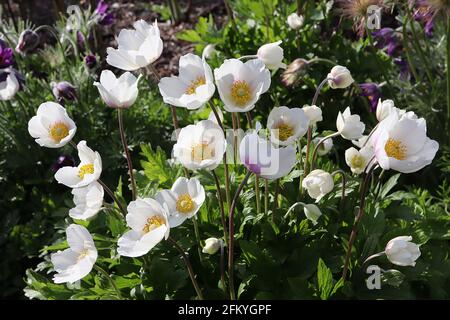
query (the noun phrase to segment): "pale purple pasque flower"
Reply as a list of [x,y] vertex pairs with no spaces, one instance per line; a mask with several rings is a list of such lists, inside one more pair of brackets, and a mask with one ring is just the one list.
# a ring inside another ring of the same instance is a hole
[[23,55],[28,53],[35,49],[39,44],[40,40],[40,38],[38,34],[34,31],[30,29],[26,29],[21,33],[19,38],[18,43],[15,49],[16,51],[17,52]]
[[114,23],[115,17],[112,13],[108,12],[109,6],[105,1],[101,0],[100,0],[97,5],[97,6],[94,13],[101,17],[97,20],[100,25],[110,25]]
[[75,86],[70,83],[66,81],[62,81],[57,83],[56,82],[52,82],[50,83],[52,90],[52,92],[56,99],[59,103],[63,103],[65,101],[73,101],[77,98],[76,94],[76,90]]
[[96,56],[92,54],[87,54],[84,59],[85,64],[89,70],[93,68],[97,65],[97,61]]
[[410,5],[414,5],[414,11],[413,16],[415,20],[420,22],[424,24],[424,30],[427,37],[432,37],[436,18],[437,18],[441,12],[443,15],[448,17],[450,14],[450,0],[410,0]]
[[53,172],[57,172],[60,168],[67,166],[71,167],[75,166],[75,162],[74,158],[70,155],[60,155],[56,161],[52,164],[51,169]]
[[360,87],[362,91],[361,95],[367,97],[370,103],[372,112],[375,112],[378,104],[378,101],[381,97],[381,92],[380,87],[378,84],[374,83],[363,83],[358,85]]
[[11,67],[7,67],[9,68],[1,69],[0,70],[0,82],[1,82],[5,81],[8,75],[13,74],[17,80],[19,84],[19,90],[21,90],[24,88],[26,81],[25,82],[25,77],[17,70]]
[[14,59],[13,53],[13,49],[9,47],[8,46],[5,41],[4,41],[0,39],[0,68],[5,68],[9,67],[14,64],[15,60]]

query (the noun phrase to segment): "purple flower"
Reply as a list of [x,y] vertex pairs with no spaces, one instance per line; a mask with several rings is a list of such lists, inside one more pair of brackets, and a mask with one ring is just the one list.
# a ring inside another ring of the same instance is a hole
[[78,30],[76,34],[77,40],[77,44],[79,48],[80,51],[84,52],[85,50],[85,38],[83,34],[79,31]]
[[400,41],[394,29],[390,28],[383,28],[379,30],[372,33],[376,40],[376,47],[380,49],[387,48],[387,54],[392,57],[396,56],[398,52],[402,52],[402,46]]
[[109,6],[102,0],[100,0],[97,5],[97,6],[95,10],[95,14],[99,15],[100,17],[98,21],[100,25],[110,25],[114,23],[115,17],[112,13],[108,13]]
[[51,169],[53,172],[57,172],[60,168],[67,166],[73,167],[75,165],[75,161],[73,157],[69,155],[62,155],[58,157],[58,158],[55,162],[51,167]]
[[77,98],[76,93],[75,87],[70,83],[66,81],[62,81],[58,83],[54,82],[51,82],[52,92],[56,99],[59,103],[63,103],[65,101],[72,101],[76,99]]
[[91,69],[95,67],[97,63],[97,59],[96,59],[95,55],[91,54],[89,54],[85,56],[84,60],[86,65],[88,69]]
[[433,10],[433,9],[427,1],[423,0],[419,0],[414,3],[415,7],[414,11],[413,16],[415,20],[424,24],[424,27],[425,35],[430,38],[434,36],[433,35],[436,13],[436,10]]
[[13,52],[12,48],[8,47],[6,43],[2,40],[0,38],[0,68],[5,68],[9,67],[14,64],[15,61],[14,60]]
[[407,62],[404,58],[397,58],[395,59],[394,60],[394,64],[396,64],[400,69],[400,79],[404,81],[410,80],[412,77],[410,71],[409,66]]
[[258,175],[261,173],[261,165],[256,163],[250,163],[252,162],[248,159],[245,159],[245,161],[243,163],[246,168],[250,171]]
[[372,112],[375,112],[378,104],[378,102],[381,97],[381,93],[379,85],[375,83],[363,83],[359,85],[362,91],[361,95],[367,97],[370,103]]
[[30,52],[38,46],[40,41],[40,38],[38,34],[32,30],[28,29],[25,29],[20,35],[18,43],[15,49],[17,53],[24,54]]
[[13,74],[18,81],[19,85],[19,90],[22,90],[25,84],[25,77],[17,70],[11,67],[10,67],[8,68],[7,68],[0,70],[0,82],[4,82],[9,74]]

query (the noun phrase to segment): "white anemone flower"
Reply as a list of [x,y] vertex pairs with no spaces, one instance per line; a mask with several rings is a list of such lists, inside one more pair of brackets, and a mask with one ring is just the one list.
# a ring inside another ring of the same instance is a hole
[[167,205],[168,213],[168,219],[170,227],[173,228],[182,224],[186,219],[194,217],[204,202],[205,200],[205,191],[199,180],[195,178],[188,179],[180,176],[175,182],[170,190],[161,190],[156,194],[155,199],[162,205]]
[[418,245],[412,242],[412,236],[400,236],[390,240],[387,244],[385,248],[385,253],[389,261],[396,265],[403,266],[415,266],[416,262],[415,261],[419,258],[421,254],[420,249]]
[[245,63],[237,59],[228,59],[217,69],[214,72],[217,87],[221,100],[223,101],[225,110],[229,112],[246,112],[253,109],[261,94],[265,93],[269,89],[271,82],[271,74],[260,59],[255,59],[249,60]]
[[278,148],[274,147],[268,140],[259,136],[257,130],[252,133],[245,135],[241,142],[239,147],[240,161],[245,165],[247,169],[254,173],[258,176],[270,180],[274,180],[286,176],[294,168],[296,161],[296,149],[291,145],[286,147]]
[[347,165],[351,168],[352,173],[356,174],[360,174],[364,172],[373,156],[373,148],[366,146],[359,150],[353,147],[350,148],[345,151],[345,158]]
[[59,251],[51,255],[51,260],[57,274],[54,275],[53,279],[55,283],[73,283],[83,278],[90,273],[97,259],[98,254],[92,237],[88,230],[84,227],[76,224],[71,224],[66,230],[67,240],[69,248],[63,251]]
[[193,54],[189,53],[180,58],[179,63],[179,76],[164,77],[160,81],[158,85],[161,94],[165,103],[175,106],[186,108],[190,110],[197,109],[204,105],[213,95],[215,91],[214,81],[212,71],[206,60],[199,57]]
[[20,89],[20,85],[18,80],[14,74],[13,73],[9,73],[4,81],[0,81],[0,101],[7,101],[12,99],[19,90]]
[[273,144],[284,146],[295,144],[295,141],[304,136],[308,129],[309,123],[309,118],[301,108],[290,108],[283,106],[280,107],[276,107],[272,109],[268,117],[267,123],[267,127],[271,132],[271,140]]
[[135,102],[138,96],[138,82],[142,75],[139,75],[137,79],[132,73],[128,72],[123,73],[118,79],[111,70],[103,70],[100,76],[100,82],[94,82],[94,86],[97,86],[98,89],[103,101],[110,107],[115,108],[128,108]]
[[83,140],[78,143],[77,147],[80,164],[76,167],[65,166],[58,170],[55,175],[55,179],[60,183],[72,188],[78,188],[86,186],[99,179],[102,171],[102,162],[100,154],[87,146],[86,141]]
[[177,160],[186,168],[192,170],[204,169],[209,170],[215,169],[222,161],[227,145],[223,131],[218,124],[210,120],[203,120],[194,125],[189,125],[180,130],[177,142],[173,148],[173,157]]
[[385,119],[381,121],[371,138],[371,143],[374,148],[376,160],[382,169],[387,170],[392,169],[404,173],[410,173],[415,172],[430,164],[434,158],[439,147],[439,143],[427,137],[427,133],[426,122],[424,118],[418,119],[416,115],[412,113],[407,113],[403,116],[393,113]]
[[337,65],[333,67],[327,77],[329,86],[333,89],[343,89],[349,87],[354,81],[349,70],[346,67]]
[[317,169],[312,171],[304,178],[302,182],[302,186],[306,189],[310,197],[316,200],[316,203],[320,201],[326,194],[333,190],[334,184],[333,177],[329,173],[321,169]]
[[[321,143],[317,150],[318,155],[322,156],[328,154],[331,150],[333,146],[333,140],[331,137],[323,141],[323,143]],[[312,140],[314,145],[317,145],[318,143],[322,138],[323,137],[317,137]]]
[[54,102],[45,102],[40,105],[35,116],[32,117],[28,123],[28,130],[30,134],[40,146],[51,148],[58,148],[63,146],[70,142],[75,134],[77,128],[73,120],[69,117],[65,108]]
[[73,199],[75,207],[69,210],[69,216],[74,219],[87,220],[93,217],[101,210],[103,203],[104,194],[104,190],[102,186],[96,181],[95,181],[85,187],[72,189]]
[[118,46],[117,50],[111,47],[107,47],[107,55],[106,62],[110,65],[126,71],[133,71],[147,66],[160,57],[163,49],[163,43],[160,37],[160,32],[156,21],[151,25],[143,20],[139,20],[133,24],[134,30],[124,29],[121,30],[117,39]]
[[203,253],[206,253],[212,255],[216,253],[223,245],[223,241],[221,239],[217,239],[217,238],[212,237],[205,240],[205,245],[202,250]]
[[286,21],[290,28],[294,30],[300,29],[304,24],[304,16],[302,15],[299,16],[296,12],[294,12],[287,17],[287,21]]
[[265,65],[269,70],[276,70],[280,68],[285,69],[287,65],[282,62],[284,56],[284,52],[280,45],[282,42],[281,40],[276,42],[272,43],[265,44],[260,47],[257,52],[257,56]]
[[347,107],[342,114],[339,110],[336,122],[336,126],[339,133],[344,139],[351,140],[356,140],[361,138],[365,129],[365,124],[360,120],[360,116],[355,114],[351,114],[349,106]]
[[305,105],[302,109],[305,113],[309,119],[311,127],[313,125],[314,125],[318,124],[316,123],[323,120],[321,107],[320,108],[315,105],[309,106],[311,105]]
[[127,210],[128,213],[126,217],[127,225],[132,229],[121,236],[118,241],[118,252],[121,256],[134,257],[138,257],[146,254],[163,239],[167,239],[170,231],[170,227],[167,216],[167,211],[160,203],[153,199],[149,198],[142,199],[138,199],[129,203]]

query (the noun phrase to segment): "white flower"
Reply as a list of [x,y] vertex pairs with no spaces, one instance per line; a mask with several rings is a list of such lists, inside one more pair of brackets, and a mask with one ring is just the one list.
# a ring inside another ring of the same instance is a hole
[[115,108],[128,108],[135,102],[138,96],[138,82],[142,74],[137,79],[131,72],[125,72],[118,78],[109,70],[103,70],[100,76],[100,82],[94,82],[94,84],[98,89],[103,101],[110,107]]
[[212,170],[216,168],[221,162],[226,149],[226,142],[223,131],[215,122],[208,120],[203,120],[194,125],[189,125],[181,129],[176,143],[173,148],[173,157],[177,160],[186,168],[192,170],[203,169]]
[[40,105],[35,116],[32,117],[28,123],[28,131],[31,136],[36,139],[35,141],[41,146],[52,148],[58,148],[63,146],[70,142],[75,134],[77,128],[73,120],[69,117],[65,108],[58,104],[53,102],[45,102]]
[[[392,100],[386,100],[382,101],[380,98],[379,100],[376,111],[376,115],[377,119],[379,122],[383,120],[393,113],[397,113],[400,117],[406,114],[406,111],[395,107],[394,101]],[[409,113],[413,114],[415,113],[411,112]]]
[[160,57],[163,49],[163,43],[160,37],[160,32],[156,20],[152,26],[143,20],[139,20],[133,24],[134,30],[123,29],[121,30],[117,39],[118,45],[117,49],[110,47],[107,48],[107,55],[106,62],[110,65],[126,71],[133,71],[145,67],[153,62]]
[[357,174],[361,174],[366,168],[369,162],[373,156],[373,149],[367,146],[359,150],[352,147],[345,151],[345,158],[347,165],[351,168],[352,173]]
[[310,120],[310,124],[311,126],[316,124],[318,122],[323,120],[321,108],[318,107],[314,105],[310,106],[309,105],[305,105],[302,109]]
[[205,245],[202,250],[203,253],[206,253],[212,255],[214,254],[221,248],[222,244],[222,240],[220,239],[214,238],[212,237],[205,240]]
[[[318,147],[317,151],[318,155],[322,156],[328,154],[331,149],[332,149],[333,145],[333,140],[332,138],[328,138]],[[316,146],[318,143],[321,139],[321,137],[317,137],[313,139],[313,142]]]
[[293,146],[289,146],[282,148],[275,148],[267,139],[259,137],[257,131],[253,132],[253,133],[245,135],[241,142],[239,147],[240,159],[247,169],[259,176],[266,179],[273,180],[286,176],[292,169],[296,162],[296,151]]
[[166,204],[168,211],[168,219],[170,227],[173,228],[182,224],[186,219],[194,217],[202,205],[205,200],[205,191],[199,180],[195,178],[188,179],[180,176],[175,182],[170,190],[161,190],[156,194],[155,199],[162,205]]
[[80,164],[76,167],[65,166],[58,170],[55,175],[55,179],[60,183],[72,188],[78,188],[86,186],[99,179],[102,171],[102,161],[99,153],[94,151],[87,146],[86,141],[83,140],[78,143],[77,147]]
[[250,60],[245,63],[237,59],[228,59],[217,69],[214,70],[214,74],[218,91],[221,99],[223,101],[225,110],[229,112],[246,112],[253,109],[261,94],[265,93],[269,89],[271,81],[271,76],[269,71],[261,60],[257,59]]
[[369,137],[368,135],[363,135],[362,137],[357,140],[352,140],[353,145],[358,146],[356,147],[361,148],[365,146],[370,146],[370,142],[368,141]]
[[180,58],[179,63],[179,76],[164,77],[160,81],[158,85],[161,94],[165,103],[175,106],[186,108],[190,110],[197,109],[204,105],[211,98],[215,91],[214,81],[212,71],[210,67],[205,60],[193,54],[189,53]]
[[13,73],[9,73],[4,81],[0,81],[0,101],[4,101],[11,100],[19,90],[20,89],[20,85],[18,80],[14,74]]
[[360,116],[356,114],[352,115],[348,106],[342,114],[339,110],[336,122],[336,126],[340,135],[345,139],[350,140],[356,140],[362,137],[363,133],[365,129],[365,124],[360,121]]
[[302,182],[302,186],[307,190],[310,197],[316,200],[316,203],[320,201],[320,199],[328,193],[333,190],[334,186],[333,178],[329,173],[319,169],[317,169],[312,171],[306,176]]
[[271,70],[276,70],[280,68],[285,69],[287,65],[282,62],[284,57],[283,50],[280,46],[282,42],[281,40],[273,43],[265,44],[258,49],[257,54],[258,59],[262,60],[266,67]]
[[322,213],[318,207],[314,204],[307,204],[305,205],[304,206],[304,211],[305,215],[309,221],[310,220],[315,226],[317,223],[317,221],[322,214]]
[[[209,114],[207,121],[208,120],[215,122],[217,124],[219,124],[215,115],[213,111],[212,110]],[[216,107],[217,113],[221,122],[223,123],[224,120],[224,116],[222,110]]]
[[400,236],[393,239],[388,242],[385,249],[385,253],[390,262],[397,265],[402,266],[415,266],[416,262],[415,261],[420,257],[421,253],[418,245],[411,242],[412,238],[411,236]]
[[206,59],[210,59],[216,52],[215,45],[213,44],[208,44],[208,46],[207,44],[203,50],[202,54],[202,58],[203,57]]
[[96,181],[95,181],[85,187],[72,189],[73,199],[75,207],[69,210],[69,216],[74,219],[87,220],[95,216],[100,210],[103,204],[104,190],[102,186]]
[[339,66],[334,66],[330,72],[327,77],[328,79],[329,86],[333,89],[341,89],[346,88],[351,85],[354,81],[354,80],[351,75],[349,70],[345,67],[341,66],[337,65]]
[[64,283],[66,282],[73,283],[83,278],[90,273],[97,259],[98,254],[92,237],[88,230],[84,227],[76,224],[71,224],[66,230],[67,240],[69,248],[63,251],[59,251],[51,255],[51,260],[55,270],[57,273],[53,279],[55,283]]
[[304,16],[302,15],[299,16],[298,14],[294,12],[287,17],[287,23],[291,29],[295,30],[299,29],[303,26],[304,22]]
[[170,226],[167,217],[167,211],[156,200],[149,198],[138,199],[129,203],[127,210],[128,213],[126,217],[127,225],[132,229],[121,236],[118,241],[118,252],[121,256],[134,257],[138,257],[146,254],[156,245],[162,240],[168,238],[170,230]]
[[397,113],[393,113],[385,119],[381,121],[370,139],[375,152],[376,159],[381,168],[385,170],[392,169],[404,173],[410,173],[415,172],[430,164],[434,158],[439,147],[439,143],[427,137],[427,133],[426,122],[424,118],[417,119],[416,115],[408,113],[402,116],[398,115]]
[[271,133],[271,140],[274,144],[284,146],[294,144],[296,140],[302,137],[307,132],[309,124],[309,119],[303,110],[299,108],[290,108],[284,106],[280,107],[276,107],[272,109],[268,117],[267,126]]

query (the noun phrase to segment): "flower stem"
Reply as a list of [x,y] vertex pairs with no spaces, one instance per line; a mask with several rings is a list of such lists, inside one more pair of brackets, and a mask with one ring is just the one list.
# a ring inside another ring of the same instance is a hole
[[133,171],[132,162],[128,147],[126,138],[124,130],[123,122],[122,109],[118,108],[118,115],[119,129],[121,140],[126,157],[128,166],[132,192],[132,198],[133,202],[135,200],[137,195],[137,191],[136,184]]
[[197,249],[200,262],[203,264],[203,258],[201,250],[201,242],[198,225],[197,219],[197,215],[192,218],[193,225],[194,227],[194,231],[197,243]]
[[228,241],[228,235],[226,223],[226,218],[224,208],[224,203],[221,190],[220,183],[219,179],[215,171],[216,170],[211,171],[215,181],[217,192],[218,199],[220,212],[221,216],[221,221],[223,229],[224,237],[226,244]]
[[120,291],[117,285],[110,275],[102,268],[99,266],[94,264],[94,269],[95,269],[104,275],[109,281],[111,285],[114,289],[116,292],[119,299],[122,299],[122,296]]
[[229,215],[229,234],[228,257],[228,264],[229,280],[229,284],[230,294],[231,300],[235,300],[236,298],[234,287],[234,269],[233,271],[234,265],[234,214],[236,205],[240,194],[242,190],[248,179],[252,173],[251,171],[248,171],[238,187],[235,194],[230,208]]
[[[222,241],[221,240],[220,255],[220,268],[221,278],[222,288],[226,294],[226,286],[225,277],[224,256],[225,255],[224,250],[224,245]],[[226,237],[225,239],[227,241],[228,241]]]
[[269,197],[269,183],[268,179],[264,179],[265,190],[264,205],[264,211],[266,217],[268,215]]
[[446,62],[447,68],[446,72],[447,78],[447,119],[446,123],[447,127],[447,133],[450,127],[450,17],[449,15],[447,22],[447,42],[446,55],[447,53]]
[[341,203],[341,208],[343,208],[344,203],[345,199],[345,195],[346,181],[346,175],[344,170],[340,169],[335,171],[331,174],[333,177],[337,174],[340,174],[341,176],[342,182],[342,186]]
[[316,158],[317,158],[317,153],[320,146],[328,139],[335,137],[339,135],[339,132],[336,132],[324,137],[325,138],[320,139],[313,151],[313,153],[311,163],[311,170],[314,170]]
[[99,184],[101,184],[104,189],[117,205],[122,213],[124,219],[127,213],[127,212],[124,208],[121,203],[114,194],[108,186],[100,179],[98,179]]
[[192,266],[188,257],[183,249],[174,239],[169,236],[167,240],[178,250],[182,257],[186,265],[190,277],[195,290],[199,299],[203,301],[203,296],[200,288],[195,277],[195,275]]
[[371,177],[372,172],[376,166],[374,164],[367,173],[364,180],[361,190],[360,197],[360,204],[358,213],[354,223],[348,244],[347,252],[346,253],[342,276],[343,281],[345,282],[346,277],[350,260],[352,247],[355,240],[359,224],[364,214],[365,206],[366,194]]

